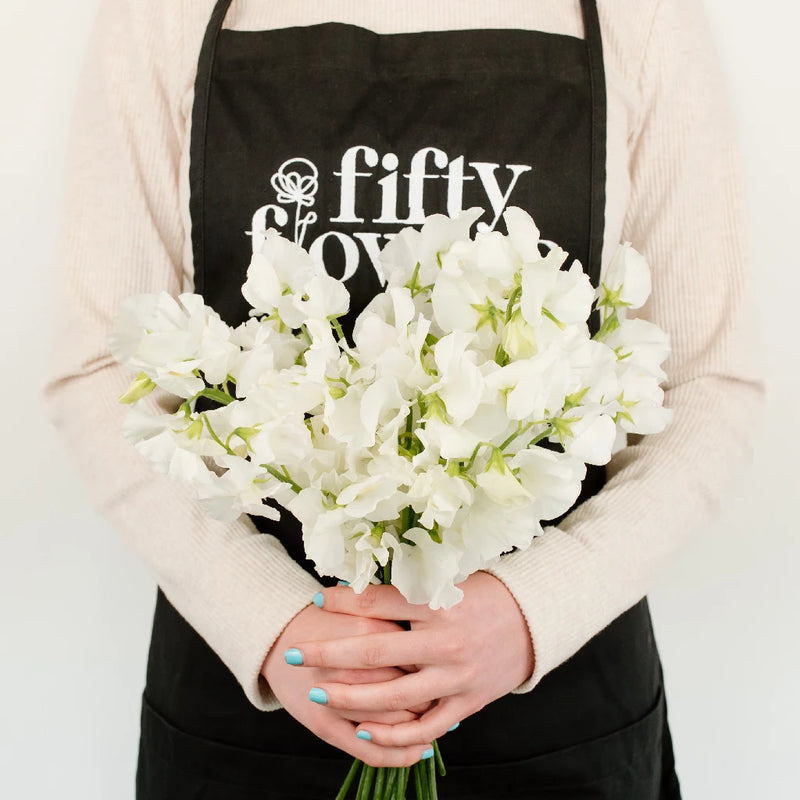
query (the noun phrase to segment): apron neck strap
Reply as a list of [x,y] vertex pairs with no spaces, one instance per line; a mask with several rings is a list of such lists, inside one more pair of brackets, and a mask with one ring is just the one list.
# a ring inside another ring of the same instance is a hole
[[205,265],[205,161],[209,100],[218,36],[232,0],[219,0],[209,21],[202,44],[199,60],[198,72],[195,83],[195,95],[192,116],[192,149],[193,157],[189,168],[190,185],[196,188],[190,195],[190,210],[192,217],[196,222],[192,226],[192,246],[194,257],[194,292],[202,294],[204,289]]
[[605,224],[606,184],[606,141],[607,101],[601,30],[596,0],[581,0],[585,38],[588,58],[592,104],[592,120],[590,204],[591,204],[587,271],[593,286],[599,287]]

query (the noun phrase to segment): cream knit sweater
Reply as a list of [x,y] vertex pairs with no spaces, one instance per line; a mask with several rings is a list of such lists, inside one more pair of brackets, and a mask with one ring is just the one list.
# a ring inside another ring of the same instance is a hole
[[[535,672],[518,691],[526,691],[647,592],[658,570],[691,534],[699,532],[722,497],[726,479],[746,454],[763,390],[751,363],[746,260],[735,144],[716,61],[699,0],[599,0],[608,88],[608,168],[605,256],[624,238],[647,255],[653,271],[653,296],[642,314],[668,330],[672,340],[666,403],[676,412],[668,431],[633,443],[614,457],[605,489],[522,552],[507,555],[491,570],[513,593],[528,622],[535,653]],[[192,266],[188,204],[188,159],[193,86],[199,49],[215,0],[103,0],[83,74],[71,139],[61,260],[62,282],[56,353],[46,396],[50,411],[102,511],[150,568],[169,599],[229,667],[254,705],[268,711],[278,707],[259,671],[274,640],[319,588],[271,536],[258,534],[247,517],[226,525],[206,516],[185,489],[151,470],[119,432],[125,412],[116,400],[131,378],[108,354],[107,334],[120,302],[129,295],[166,289],[174,294],[192,285]],[[580,0],[292,0],[236,0],[225,27],[257,30],[339,20],[383,33],[456,28],[528,28],[582,37]]]

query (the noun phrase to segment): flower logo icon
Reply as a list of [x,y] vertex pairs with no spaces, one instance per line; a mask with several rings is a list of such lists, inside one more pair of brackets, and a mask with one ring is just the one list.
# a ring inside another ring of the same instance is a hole
[[312,207],[319,188],[318,171],[315,165],[308,159],[297,157],[285,161],[271,178],[271,184],[276,193],[276,201],[283,205],[295,205],[294,242],[302,246],[308,226],[317,221],[317,214],[312,211],[303,216],[302,209]]

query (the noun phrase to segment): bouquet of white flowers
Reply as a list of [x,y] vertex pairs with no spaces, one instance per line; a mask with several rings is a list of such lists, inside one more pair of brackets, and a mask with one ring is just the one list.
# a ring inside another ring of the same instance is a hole
[[[308,252],[270,229],[252,260],[242,292],[252,309],[249,321],[232,329],[197,295],[145,295],[124,302],[110,340],[114,356],[140,373],[121,400],[133,404],[124,432],[155,467],[193,485],[210,515],[230,521],[244,512],[278,519],[275,502],[301,520],[305,550],[319,573],[349,582],[357,593],[373,582],[391,583],[411,602],[449,609],[463,597],[457,584],[514,548],[523,549],[542,531],[541,522],[565,513],[578,497],[587,464],[604,465],[625,435],[661,432],[671,415],[662,405],[662,363],[669,351],[667,334],[648,321],[625,318],[625,311],[643,306],[651,290],[647,262],[627,244],[619,248],[596,291],[577,261],[564,270],[567,254],[555,244],[542,241],[533,220],[519,208],[504,212],[507,231],[468,235],[481,210],[473,208],[455,218],[429,216],[421,230],[404,229],[382,250],[381,265],[389,285],[359,314],[349,343],[338,321],[349,309],[349,295],[342,283],[317,270]],[[375,797],[403,798],[409,771],[378,772]],[[155,414],[138,402],[157,387],[180,398],[175,414]],[[434,791],[432,761],[412,776],[425,797]],[[358,796],[367,798],[374,771],[364,769]],[[599,330],[592,336],[588,324],[595,303]]]

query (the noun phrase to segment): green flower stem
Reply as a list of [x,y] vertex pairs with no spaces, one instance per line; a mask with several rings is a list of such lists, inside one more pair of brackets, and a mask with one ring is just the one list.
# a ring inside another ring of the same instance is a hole
[[546,308],[542,307],[542,315],[547,318],[551,320],[560,330],[565,330],[566,325],[559,320]]
[[344,781],[335,799],[336,800],[345,800],[349,790],[356,776],[363,764],[359,759],[355,759],[352,764]]
[[538,423],[532,422],[526,425],[510,436],[499,446],[499,450],[502,452],[514,441],[532,427]]
[[369,800],[369,796],[376,770],[376,768],[365,764],[362,773],[356,800]]
[[537,445],[539,442],[555,433],[555,427],[551,425],[549,428],[539,434],[532,440],[527,444],[527,449]]
[[475,447],[471,456],[464,468],[464,471],[467,472],[472,468],[479,452],[482,447],[495,447],[491,443],[485,442],[479,442]]
[[301,487],[291,479],[285,467],[282,467],[283,471],[281,474],[275,467],[265,464],[259,464],[262,468],[266,469],[268,473],[277,480],[290,486],[295,493],[299,493],[302,491],[302,487]]
[[340,342],[343,341],[347,341],[341,325],[338,318],[330,318],[329,321],[332,328],[335,332]]
[[383,800],[383,793],[387,775],[387,768],[377,768],[375,774],[375,783],[373,797],[377,800]]
[[397,776],[392,794],[387,797],[387,800],[406,800],[406,790],[410,768],[397,768]]
[[229,455],[233,455],[234,454],[233,450],[226,445],[218,436],[214,430],[205,412],[201,413],[201,417],[207,428],[212,439],[218,444],[226,450]]
[[196,394],[193,400],[203,397],[219,402],[222,405],[229,405],[234,399],[229,394],[217,388],[212,387],[208,387]]
[[437,740],[433,740],[433,746],[437,768],[440,776],[443,777],[446,775],[446,770],[439,746]]
[[436,771],[435,758],[430,758],[425,763],[425,770],[427,774],[427,788],[429,792],[429,800],[437,800]]
[[424,800],[425,796],[424,794],[423,781],[421,773],[420,763],[418,762],[410,768],[413,775],[415,786],[417,800]]
[[522,287],[518,285],[514,290],[509,298],[508,303],[506,308],[505,319],[506,323],[510,322],[513,311],[513,307],[514,305],[521,295],[522,291]]
[[388,770],[386,782],[383,794],[378,800],[393,800],[394,796],[394,791],[398,778],[398,774],[401,768],[389,768]]
[[419,516],[410,505],[403,509],[401,514],[402,534],[416,527],[419,517]]

